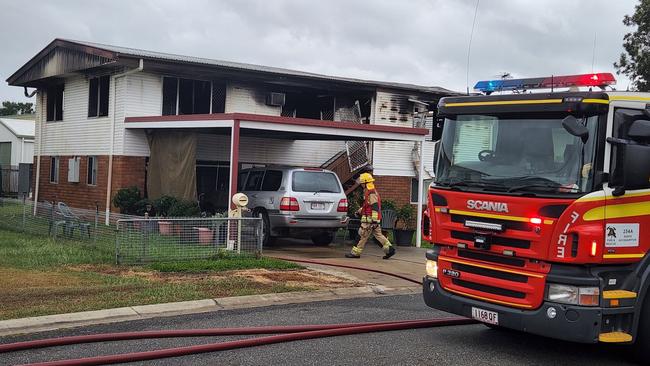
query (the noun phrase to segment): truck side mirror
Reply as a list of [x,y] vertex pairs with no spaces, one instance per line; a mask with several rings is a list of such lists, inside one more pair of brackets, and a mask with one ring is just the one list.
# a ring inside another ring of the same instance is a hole
[[563,128],[570,134],[577,137],[580,137],[583,143],[587,142],[589,135],[589,130],[585,126],[578,122],[576,118],[570,115],[563,119],[562,124]]
[[613,196],[620,196],[624,194],[626,190],[645,189],[650,188],[650,159],[646,159],[650,154],[650,145],[632,144],[619,144],[617,149],[622,149],[621,153],[617,155],[617,165],[621,166],[622,170],[618,177],[611,177],[610,182],[614,187]]

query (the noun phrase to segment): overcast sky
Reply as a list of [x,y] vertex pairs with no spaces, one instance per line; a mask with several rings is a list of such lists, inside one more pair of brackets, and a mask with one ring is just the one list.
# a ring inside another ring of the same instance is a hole
[[[20,1],[0,0],[0,100],[26,100],[21,88],[8,86],[4,80],[55,38],[68,38],[171,53],[281,67],[340,76],[440,86],[459,91],[465,91],[467,51],[476,0],[326,0],[291,0],[173,1],[169,0],[125,1]],[[615,72],[612,63],[618,59],[624,34],[630,30],[622,24],[623,16],[634,12],[635,0],[481,0],[472,44],[469,77],[471,87],[477,80],[493,78],[504,71],[519,77],[528,77],[582,73],[594,71]],[[618,90],[628,88],[628,80],[618,75]]]

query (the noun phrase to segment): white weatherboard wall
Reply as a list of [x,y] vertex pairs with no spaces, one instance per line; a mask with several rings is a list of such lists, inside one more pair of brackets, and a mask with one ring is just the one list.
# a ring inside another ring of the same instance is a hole
[[[89,83],[85,77],[79,76],[70,78],[65,81],[63,121],[49,122],[42,122],[43,132],[42,155],[108,155],[110,151],[110,131],[113,120],[113,97],[115,88],[116,103],[114,155],[149,156],[148,142],[143,131],[124,129],[124,118],[131,116],[151,116],[162,115],[162,75],[145,72],[131,74],[120,78],[111,77],[109,96],[109,116],[99,118],[87,118]],[[271,164],[281,164],[303,166],[319,166],[345,147],[344,143],[339,141],[302,141],[249,138],[243,137],[241,141],[240,162]],[[227,86],[226,103],[226,113],[237,112],[279,116],[281,111],[280,107],[266,106],[265,101],[266,92],[246,85],[235,84]],[[200,134],[197,156],[198,160],[229,161],[230,136]],[[46,113],[45,108],[47,95],[43,95],[37,106],[37,121],[45,121]],[[37,140],[39,130],[37,125]]]
[[[415,143],[408,142],[378,141],[373,143],[373,162],[374,174],[382,176],[409,176],[413,177],[417,176],[414,164],[412,152]],[[408,127],[412,127],[413,122],[412,117],[414,110],[408,109],[409,116],[407,121],[402,121],[398,118],[391,120],[391,117],[395,118],[397,114],[395,110],[391,109],[395,95],[389,92],[378,90],[375,104],[374,123],[379,125]],[[433,171],[433,162],[434,142],[426,141],[423,147],[424,152],[423,154],[425,173],[424,179],[429,179]]]
[[254,87],[241,84],[228,84],[226,90],[226,96],[225,113],[248,113],[266,115],[280,116],[281,112],[281,107],[277,106],[270,106],[266,105],[266,99],[267,91],[256,89]]
[[162,75],[143,72],[139,72],[126,76],[126,91],[120,95],[124,96],[123,100],[118,99],[118,103],[125,105],[124,115],[120,118],[118,117],[118,122],[116,130],[124,131],[121,139],[123,146],[121,150],[123,155],[134,156],[149,156],[149,146],[144,131],[138,130],[124,130],[124,117],[149,116],[158,116],[162,114]]
[[8,129],[4,125],[0,124],[0,143],[11,142],[11,157],[10,166],[17,166],[21,163],[33,163],[34,145],[34,140],[15,136],[13,132]]
[[[318,167],[338,152],[344,149],[344,143],[336,141],[299,141],[242,137],[240,141],[240,155],[239,159],[241,163],[252,163],[285,165]],[[199,134],[197,153],[197,160],[220,161],[228,161],[230,157],[230,136],[206,134]]]
[[46,105],[47,95],[43,98],[40,110],[40,117],[42,121],[42,135],[43,140],[42,149],[42,155],[107,155],[109,151],[111,118],[113,111],[112,90],[109,94],[109,113],[108,117],[88,118],[88,102],[89,82],[84,76],[76,76],[65,80],[63,110],[63,121],[46,121]]

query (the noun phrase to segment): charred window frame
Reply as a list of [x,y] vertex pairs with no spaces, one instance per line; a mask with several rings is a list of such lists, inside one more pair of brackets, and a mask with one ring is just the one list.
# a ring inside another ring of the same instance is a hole
[[[163,100],[162,107],[162,114],[166,115],[207,114],[212,113],[213,91],[213,87],[212,82],[207,81],[168,77],[163,77],[163,89],[162,96]],[[225,103],[225,93],[224,95],[224,105]]]
[[109,74],[104,76],[89,79],[89,88],[88,111],[88,117],[103,117],[108,116],[109,106],[109,100],[110,78]]
[[46,121],[63,121],[64,90],[64,84],[59,84],[51,86],[46,89]]

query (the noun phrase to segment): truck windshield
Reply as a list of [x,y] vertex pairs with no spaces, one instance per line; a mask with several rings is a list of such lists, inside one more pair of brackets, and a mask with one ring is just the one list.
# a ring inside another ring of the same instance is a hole
[[589,138],[584,144],[580,138],[568,133],[562,126],[562,120],[565,116],[558,115],[538,117],[479,115],[458,115],[446,119],[442,137],[436,172],[436,184],[442,186],[508,192],[532,192],[536,194],[570,194],[589,192],[593,184],[593,164],[597,135],[598,116],[577,118],[589,131]]

